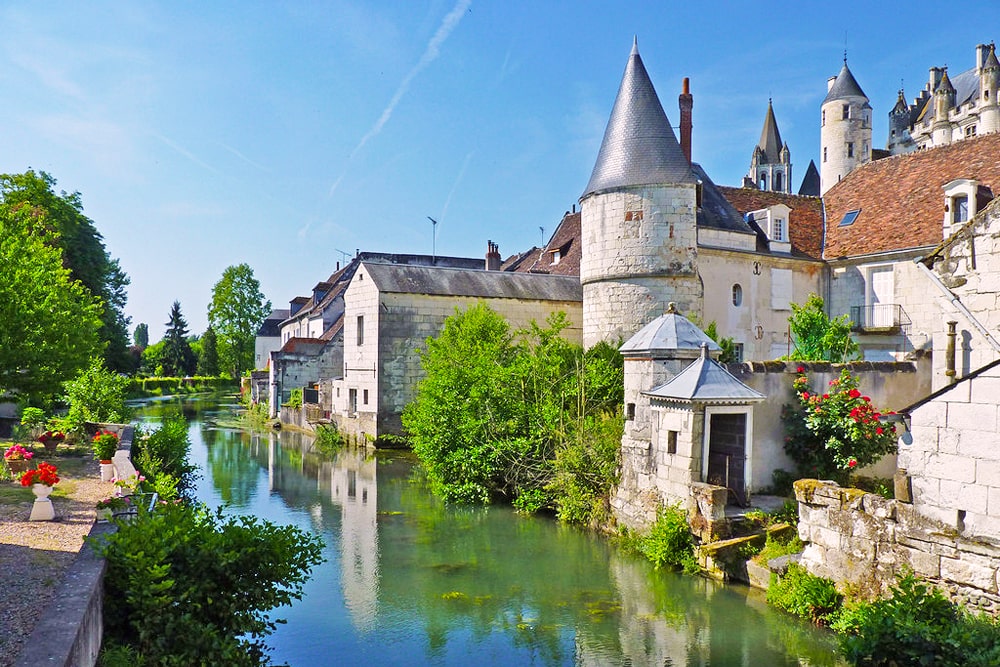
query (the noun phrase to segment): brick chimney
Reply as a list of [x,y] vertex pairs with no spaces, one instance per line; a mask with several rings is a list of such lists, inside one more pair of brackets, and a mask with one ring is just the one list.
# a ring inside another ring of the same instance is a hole
[[491,240],[488,240],[488,249],[485,261],[485,270],[490,271],[499,271],[501,266],[501,257],[499,251],[499,245]]
[[682,87],[682,92],[679,96],[678,100],[680,115],[680,144],[682,151],[689,163],[691,163],[692,159],[691,138],[692,140],[692,119],[693,97],[690,93],[689,84],[689,77],[684,77]]

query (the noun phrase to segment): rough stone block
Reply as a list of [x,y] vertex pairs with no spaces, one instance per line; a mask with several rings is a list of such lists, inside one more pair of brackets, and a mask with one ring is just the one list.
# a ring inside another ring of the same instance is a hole
[[962,585],[969,586],[989,592],[997,592],[996,583],[997,569],[984,562],[987,559],[964,553],[960,559],[946,558],[941,558],[941,578]]
[[940,577],[941,567],[940,568],[941,556],[931,553],[926,553],[917,549],[905,547],[899,547],[905,555],[906,560],[915,573],[922,576],[936,578]]
[[[969,483],[976,481],[976,460],[968,457],[941,453],[937,453],[929,455],[926,468],[927,474],[942,480],[950,480]],[[942,483],[941,493],[944,494],[944,484]]]
[[915,476],[911,478],[911,484],[914,503],[935,505],[940,504],[940,484],[937,478],[922,476]]

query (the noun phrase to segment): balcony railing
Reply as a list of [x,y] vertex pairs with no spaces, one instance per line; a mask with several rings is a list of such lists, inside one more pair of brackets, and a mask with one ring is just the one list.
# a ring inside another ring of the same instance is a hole
[[907,328],[912,322],[900,304],[888,304],[880,303],[861,306],[851,306],[850,315],[852,330],[856,332],[892,334],[898,333]]

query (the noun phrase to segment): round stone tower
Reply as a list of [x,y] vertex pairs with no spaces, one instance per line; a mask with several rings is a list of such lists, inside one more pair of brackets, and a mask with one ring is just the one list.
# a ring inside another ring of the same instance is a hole
[[581,199],[582,258],[580,272],[583,293],[583,343],[587,348],[605,339],[614,344],[626,339],[664,312],[669,302],[676,302],[682,312],[701,314],[702,284],[697,272],[697,237],[696,222],[698,181],[680,147],[634,43],[591,178]]
[[952,125],[950,119],[950,114],[955,105],[956,91],[949,78],[945,67],[941,80],[933,94],[934,114],[934,121],[932,125],[933,146],[946,145],[952,142]]
[[821,161],[820,174],[822,195],[856,167],[871,160],[872,132],[871,116],[872,110],[867,97],[848,68],[846,58],[839,74],[828,81],[828,93],[821,106]]
[[982,107],[980,114],[980,133],[985,134],[989,133],[1000,132],[1000,100],[998,100],[998,92],[1000,92],[1000,62],[997,57],[995,47],[992,43],[989,48],[989,53],[983,66],[980,81],[980,87],[981,91],[980,100]]

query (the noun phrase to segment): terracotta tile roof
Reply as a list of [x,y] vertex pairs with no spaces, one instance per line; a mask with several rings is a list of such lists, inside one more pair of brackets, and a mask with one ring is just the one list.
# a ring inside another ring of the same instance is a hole
[[295,353],[318,354],[320,349],[326,345],[326,341],[316,338],[294,337],[284,343],[280,351],[284,353]]
[[[959,141],[955,143],[871,162],[856,169],[828,191],[824,198],[827,221],[825,259],[902,250],[937,245],[942,241],[944,213],[944,193],[941,187],[955,179],[974,179],[991,188],[994,194],[1000,194],[1000,132]],[[845,214],[855,210],[861,210],[852,225],[838,226]]]
[[789,216],[789,239],[792,245],[794,255],[803,256],[814,259],[821,259],[823,249],[823,206],[821,198],[759,190],[752,188],[739,188],[718,186],[719,190],[740,214],[744,215],[749,212],[777,204],[784,204],[792,210]]
[[[507,258],[500,270],[524,273],[541,273],[568,276],[579,276],[582,255],[581,240],[581,212],[566,212],[544,249],[533,248],[525,253]],[[556,250],[559,254],[559,261],[554,263]]]

